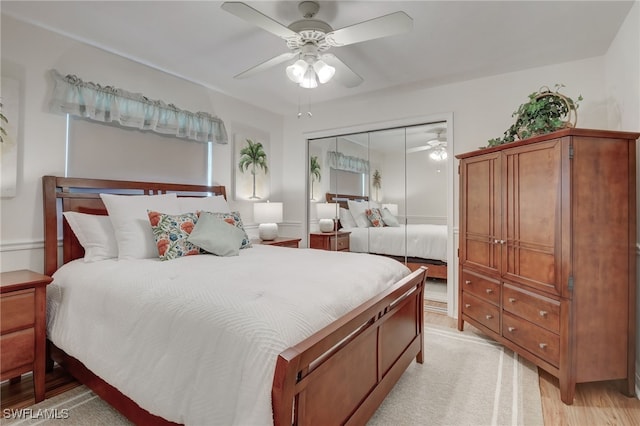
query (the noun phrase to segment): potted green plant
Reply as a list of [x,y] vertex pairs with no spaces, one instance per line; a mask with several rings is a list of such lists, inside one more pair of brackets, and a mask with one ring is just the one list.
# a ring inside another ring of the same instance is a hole
[[583,100],[581,94],[576,101],[558,92],[564,85],[556,83],[554,91],[545,86],[538,91],[529,95],[529,101],[523,104],[511,115],[517,119],[504,133],[503,137],[488,140],[488,146],[495,146],[514,141],[518,138],[520,140],[570,127],[576,127],[578,102]]

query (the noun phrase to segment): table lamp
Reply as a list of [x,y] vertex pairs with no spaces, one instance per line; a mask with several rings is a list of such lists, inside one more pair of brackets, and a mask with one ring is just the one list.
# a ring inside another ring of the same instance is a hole
[[278,223],[282,222],[283,218],[283,203],[279,202],[270,202],[266,202],[254,203],[254,221],[259,224],[258,230],[260,239],[267,241],[274,240],[278,235]]
[[321,232],[330,232],[334,231],[335,225],[335,220],[338,216],[338,203],[316,203],[317,214],[319,221],[319,227]]

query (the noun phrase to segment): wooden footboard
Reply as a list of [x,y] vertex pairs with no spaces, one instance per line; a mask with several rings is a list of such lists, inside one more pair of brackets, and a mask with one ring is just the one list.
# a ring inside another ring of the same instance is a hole
[[371,300],[338,321],[333,323],[301,343],[281,353],[278,358],[272,392],[275,425],[363,424],[368,420],[414,358],[419,362],[423,363],[423,311],[426,268],[422,267],[387,291]]

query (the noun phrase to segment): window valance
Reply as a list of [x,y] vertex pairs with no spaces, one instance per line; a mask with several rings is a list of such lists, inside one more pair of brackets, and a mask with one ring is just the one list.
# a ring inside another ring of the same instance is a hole
[[335,169],[353,172],[358,173],[369,174],[369,161],[361,158],[350,156],[345,155],[339,152],[331,151],[327,151],[327,161],[330,167]]
[[102,122],[116,122],[125,127],[133,127],[143,130],[148,130],[163,134],[170,134],[180,138],[184,138],[200,142],[214,142],[224,144],[228,142],[226,130],[222,120],[206,112],[199,112],[195,113],[179,109],[175,105],[166,103],[160,100],[152,100],[138,93],[133,93],[110,86],[102,86],[96,83],[84,81],[74,75],[63,76],[56,70],[51,70],[55,82],[51,106],[51,111],[79,116]]

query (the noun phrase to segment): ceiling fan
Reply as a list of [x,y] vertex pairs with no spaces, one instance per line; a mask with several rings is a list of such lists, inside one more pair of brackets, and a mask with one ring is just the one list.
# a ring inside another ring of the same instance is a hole
[[446,129],[437,129],[435,130],[437,137],[428,141],[427,142],[428,149],[432,150],[428,156],[433,160],[437,161],[441,161],[446,160],[448,156],[446,148],[447,146],[447,138],[440,135],[446,131]]
[[413,21],[406,13],[400,11],[335,30],[328,23],[314,18],[320,7],[317,1],[303,1],[298,4],[298,10],[302,13],[303,19],[294,22],[287,26],[280,23],[242,2],[223,2],[222,9],[285,40],[290,51],[267,60],[233,77],[245,78],[287,61],[299,58],[286,69],[287,77],[305,88],[315,88],[320,83],[326,83],[335,76],[335,80],[346,87],[354,87],[362,83],[363,79],[336,56],[325,52],[332,47],[344,46],[407,32],[412,29]]

